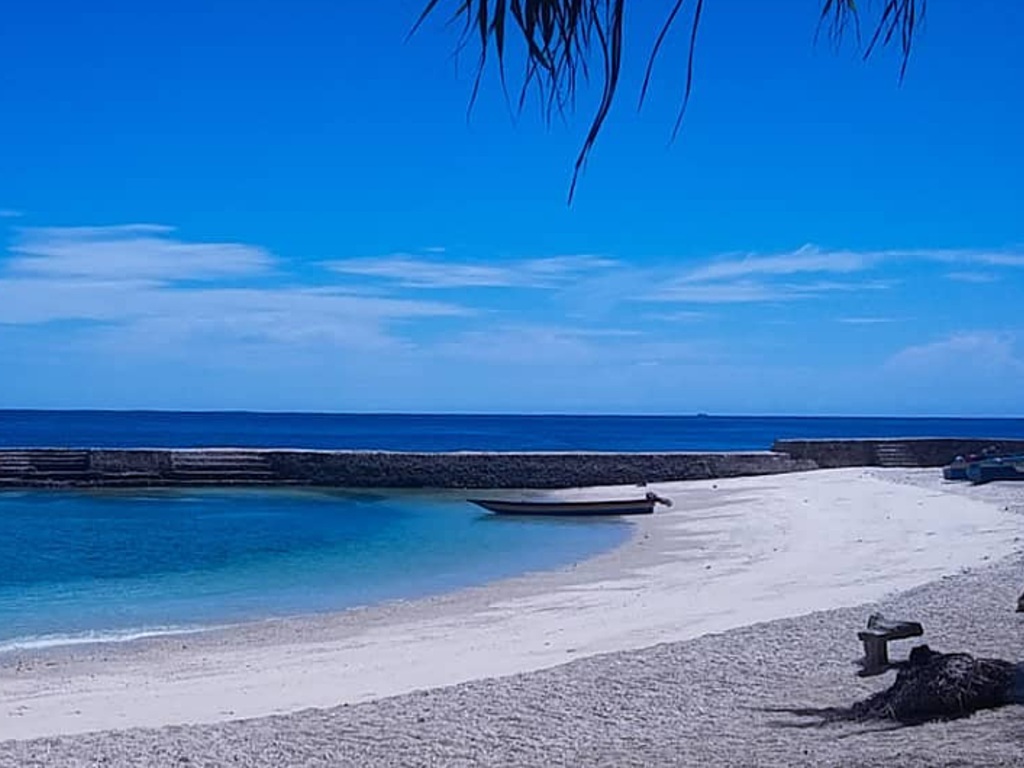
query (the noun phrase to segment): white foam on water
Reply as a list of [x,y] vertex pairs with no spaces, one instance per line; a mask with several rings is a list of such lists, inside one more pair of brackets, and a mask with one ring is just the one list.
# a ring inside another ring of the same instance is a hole
[[218,626],[191,626],[187,627],[167,626],[135,629],[103,631],[94,631],[72,634],[57,634],[22,637],[0,643],[0,653],[22,650],[37,650],[68,646],[107,643],[123,643],[153,637],[194,634],[224,627]]

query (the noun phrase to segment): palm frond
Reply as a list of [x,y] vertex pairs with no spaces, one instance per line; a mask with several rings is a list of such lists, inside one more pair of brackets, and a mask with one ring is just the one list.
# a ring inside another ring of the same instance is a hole
[[[491,49],[494,53],[502,89],[508,98],[506,65],[510,37],[518,38],[524,47],[524,69],[516,108],[522,111],[531,88],[538,93],[546,121],[573,111],[578,83],[589,80],[594,56],[600,60],[601,97],[574,166],[568,200],[572,201],[580,175],[606,121],[617,94],[624,51],[624,17],[626,0],[428,0],[409,34],[413,34],[442,7],[454,8],[449,21],[462,21],[462,31],[456,50],[463,50],[474,38],[480,47],[469,104],[470,111],[478,95]],[[923,18],[927,0],[884,0],[881,16],[862,55],[867,59],[877,47],[899,40],[902,56],[899,79],[905,76],[913,41]],[[860,13],[856,0],[822,0],[818,31],[825,29],[835,44],[839,45],[852,24],[860,45]],[[689,36],[681,105],[671,134],[674,140],[680,128],[693,90],[696,42],[706,0],[689,0]],[[668,35],[687,5],[687,0],[665,0],[667,14],[648,57],[639,100],[641,107],[647,95],[656,59]]]
[[[885,0],[880,16],[869,41],[863,52],[863,59],[869,58],[879,45],[888,46],[895,40],[899,41],[901,57],[899,77],[902,82],[905,76],[915,37],[923,23],[928,0]],[[861,39],[859,11],[856,0],[824,0],[819,20],[819,31],[826,26],[830,36],[837,45],[841,43],[848,27],[853,24],[859,45]]]

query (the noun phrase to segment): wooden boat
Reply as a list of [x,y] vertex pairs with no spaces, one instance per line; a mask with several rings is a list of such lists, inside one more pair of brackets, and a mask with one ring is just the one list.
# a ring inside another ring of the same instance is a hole
[[970,463],[966,470],[968,480],[975,484],[980,484],[993,481],[1012,480],[1024,480],[1024,455],[1016,455],[982,460]]
[[606,500],[575,501],[565,500],[510,500],[488,499],[467,499],[472,503],[497,514],[560,516],[597,516],[651,514],[658,503],[671,507],[672,502],[649,492],[642,498]]

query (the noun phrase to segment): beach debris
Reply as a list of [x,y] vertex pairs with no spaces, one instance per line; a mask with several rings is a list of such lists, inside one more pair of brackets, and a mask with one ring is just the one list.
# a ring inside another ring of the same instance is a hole
[[899,670],[895,681],[891,687],[854,704],[843,719],[863,720],[884,719],[908,723],[964,717],[979,710],[1024,703],[1024,665],[993,658],[978,658],[966,653],[939,653],[922,644],[912,650],[908,661]]
[[888,643],[893,640],[921,636],[924,631],[921,623],[903,620],[894,621],[885,618],[882,614],[876,613],[869,617],[866,629],[857,633],[864,646],[865,654],[862,670],[858,673],[862,676],[871,676],[884,673],[890,668],[888,653]]
[[969,716],[978,711],[1014,704],[1024,704],[1024,663],[1016,663],[994,658],[978,658],[966,653],[940,653],[923,644],[913,648],[907,661],[899,664],[897,676],[892,686],[848,707],[772,709],[793,714],[820,718],[819,725],[841,722],[893,721],[905,725],[915,725],[927,722],[956,719]]

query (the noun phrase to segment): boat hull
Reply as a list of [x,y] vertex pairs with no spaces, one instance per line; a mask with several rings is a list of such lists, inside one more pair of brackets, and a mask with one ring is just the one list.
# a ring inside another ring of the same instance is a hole
[[511,515],[568,516],[599,516],[652,514],[654,509],[655,499],[645,499],[581,502],[538,502],[472,499],[467,500],[496,514]]
[[993,481],[1024,481],[1024,456],[1013,456],[985,460],[972,463],[967,467],[967,477],[973,484],[980,484]]
[[968,464],[964,463],[965,464],[953,464],[943,468],[943,476],[945,480],[952,481],[963,481],[968,480]]

